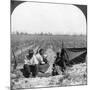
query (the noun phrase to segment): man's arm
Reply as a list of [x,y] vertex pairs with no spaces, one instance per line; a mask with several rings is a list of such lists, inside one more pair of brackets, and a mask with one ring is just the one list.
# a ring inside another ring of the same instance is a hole
[[28,61],[27,56],[25,56],[24,63],[25,64],[29,64],[29,59]]

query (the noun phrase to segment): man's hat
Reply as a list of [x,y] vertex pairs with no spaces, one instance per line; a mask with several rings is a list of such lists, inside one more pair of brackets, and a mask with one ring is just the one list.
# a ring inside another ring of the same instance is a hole
[[29,52],[31,54],[35,53],[34,52],[33,49],[29,49],[28,53]]

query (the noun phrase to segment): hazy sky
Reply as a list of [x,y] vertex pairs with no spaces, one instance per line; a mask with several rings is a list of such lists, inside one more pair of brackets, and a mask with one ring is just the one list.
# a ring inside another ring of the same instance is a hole
[[42,32],[46,33],[50,32],[54,34],[79,34],[83,33],[81,34],[86,34],[86,22],[85,17],[81,10],[77,8],[78,7],[72,5],[56,4],[39,3],[36,3],[26,2],[21,4],[17,7],[16,7],[12,14],[11,19],[12,26],[11,24],[12,31],[26,32],[31,33],[38,33]]

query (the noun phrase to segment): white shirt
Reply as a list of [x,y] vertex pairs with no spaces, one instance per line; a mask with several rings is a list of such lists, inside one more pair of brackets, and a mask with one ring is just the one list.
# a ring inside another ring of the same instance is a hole
[[35,55],[37,56],[36,57],[39,63],[44,64],[46,63],[44,62],[42,57],[39,53]]
[[27,58],[23,61],[25,61],[25,64],[32,65],[39,64],[39,63],[35,55],[33,55],[33,56],[29,61]]

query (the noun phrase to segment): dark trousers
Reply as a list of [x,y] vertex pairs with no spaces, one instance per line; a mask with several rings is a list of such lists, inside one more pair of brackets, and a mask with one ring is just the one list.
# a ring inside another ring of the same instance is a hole
[[29,65],[25,64],[24,67],[25,73],[28,78],[32,73],[32,76],[35,77],[38,75],[38,65],[37,64],[35,65]]
[[33,77],[36,77],[38,74],[38,65],[37,64],[35,65],[30,65],[30,70],[32,74]]

